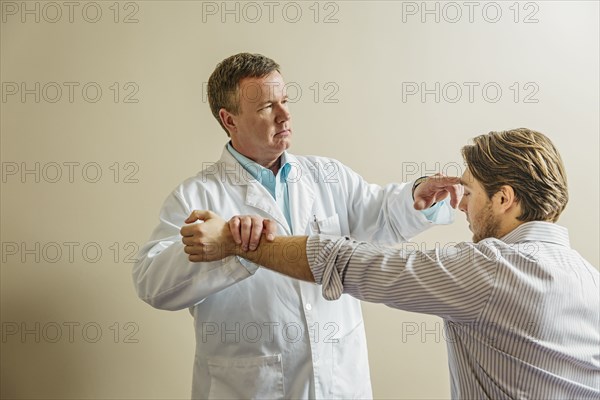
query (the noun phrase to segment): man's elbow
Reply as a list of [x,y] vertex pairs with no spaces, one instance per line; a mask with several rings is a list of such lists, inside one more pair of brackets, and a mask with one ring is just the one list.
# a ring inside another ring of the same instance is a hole
[[174,296],[171,296],[163,294],[155,295],[149,295],[146,293],[141,293],[138,289],[138,296],[140,299],[154,308],[161,310],[172,311],[178,311],[189,307],[190,305],[182,303],[181,301]]
[[182,302],[181,298],[178,294],[178,288],[171,288],[170,290],[160,291],[160,288],[151,284],[151,280],[144,274],[139,273],[141,270],[134,269],[133,278],[133,282],[137,295],[140,299],[154,308],[162,310],[175,311],[189,307],[189,305]]

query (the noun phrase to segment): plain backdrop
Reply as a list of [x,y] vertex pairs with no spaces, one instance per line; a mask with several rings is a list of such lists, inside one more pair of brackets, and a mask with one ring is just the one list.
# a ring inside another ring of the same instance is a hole
[[[165,197],[181,181],[219,157],[227,138],[210,113],[205,93],[206,81],[219,60],[243,51],[263,53],[279,62],[288,85],[294,126],[293,153],[333,156],[375,184],[403,181],[438,172],[455,175],[463,172],[460,148],[476,135],[525,126],[546,133],[561,151],[569,178],[570,201],[559,223],[570,230],[571,245],[597,267],[599,263],[599,9],[597,1],[474,2],[326,1],[269,2],[133,1],[17,2],[1,1],[1,150],[2,172],[1,213],[1,398],[36,399],[158,399],[189,398],[194,350],[193,321],[188,311],[168,312],[153,309],[137,298],[131,280],[132,260],[157,223],[158,211]],[[414,399],[449,398],[445,337],[440,319],[363,304],[375,398]],[[412,248],[444,247],[472,238],[460,211],[453,225],[432,229],[409,243]]]

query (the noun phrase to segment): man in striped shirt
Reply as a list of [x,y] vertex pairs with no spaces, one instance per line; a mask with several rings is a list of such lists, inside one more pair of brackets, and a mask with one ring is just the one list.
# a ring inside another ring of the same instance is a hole
[[[225,221],[210,211],[197,211],[206,222],[206,242],[219,246],[190,246],[186,251],[192,257],[216,259],[235,254],[292,277],[321,284],[323,297],[336,300],[344,293],[368,302],[383,303],[393,308],[436,315],[444,319],[447,335],[452,399],[600,399],[600,277],[598,271],[570,247],[567,229],[555,224],[568,201],[566,176],[561,158],[551,141],[541,133],[522,128],[479,136],[461,150],[468,167],[461,178],[465,193],[458,207],[466,214],[474,242],[461,243],[450,249],[410,252],[377,246],[344,238],[321,236],[268,238],[253,252],[244,252],[235,242],[240,240],[239,232],[231,232]],[[267,234],[272,237],[269,221],[253,220],[263,224]],[[290,253],[300,253],[291,260]]]

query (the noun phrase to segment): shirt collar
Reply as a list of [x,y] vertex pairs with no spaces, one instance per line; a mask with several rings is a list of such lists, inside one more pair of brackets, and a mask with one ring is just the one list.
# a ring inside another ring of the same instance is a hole
[[570,247],[569,237],[567,229],[553,223],[541,221],[530,221],[522,224],[501,238],[499,239],[506,243],[515,243],[531,241],[539,241],[557,244],[571,248]]
[[[227,144],[227,149],[230,153],[243,167],[247,171],[259,182],[262,183],[266,172],[268,170],[271,174],[267,176],[272,176],[272,172],[254,161],[248,158],[234,149],[230,140]],[[277,175],[280,176],[280,180],[286,183],[291,167],[291,166],[288,160],[288,154],[284,151],[281,156],[280,159],[281,166]]]

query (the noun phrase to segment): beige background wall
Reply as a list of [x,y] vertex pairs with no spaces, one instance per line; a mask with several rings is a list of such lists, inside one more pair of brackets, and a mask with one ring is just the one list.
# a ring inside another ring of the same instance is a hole
[[[189,398],[194,343],[192,320],[187,312],[156,311],[136,298],[130,277],[131,261],[156,224],[159,207],[172,187],[218,157],[226,138],[211,115],[202,88],[218,61],[240,51],[261,52],[279,61],[290,87],[295,133],[293,152],[336,157],[374,183],[407,180],[439,171],[451,174],[463,172],[459,148],[476,134],[525,126],[547,133],[561,149],[570,180],[571,201],[559,222],[570,229],[572,245],[595,265],[599,265],[599,83],[598,2],[411,2],[389,1],[206,2],[194,1],[1,2],[1,159],[2,163],[1,224],[1,398],[150,398]],[[380,398],[449,398],[444,336],[439,319],[364,304],[375,397]],[[463,216],[458,214],[454,225],[435,229],[415,239],[413,247],[444,246],[471,238]]]

